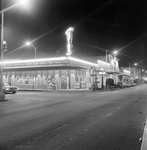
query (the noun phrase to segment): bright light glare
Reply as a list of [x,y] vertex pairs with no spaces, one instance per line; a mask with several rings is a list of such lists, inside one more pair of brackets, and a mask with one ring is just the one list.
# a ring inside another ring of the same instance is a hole
[[3,44],[6,44],[6,41],[3,41]]
[[112,52],[116,55],[117,55],[118,51],[116,51]]
[[26,42],[26,45],[31,45],[31,43],[30,42]]
[[21,7],[25,8],[23,7],[28,8],[30,7],[30,2],[29,4],[28,0],[19,0],[17,4],[20,6],[23,6]]
[[137,66],[137,63],[133,64],[136,66]]
[[21,3],[27,3],[29,1],[25,0],[21,0]]

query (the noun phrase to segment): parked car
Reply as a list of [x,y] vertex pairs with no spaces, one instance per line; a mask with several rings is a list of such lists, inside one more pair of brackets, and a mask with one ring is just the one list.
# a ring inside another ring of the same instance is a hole
[[131,84],[129,83],[125,83],[126,85],[126,87],[131,87]]
[[121,82],[117,82],[117,87],[120,88],[125,88],[127,86],[125,84]]
[[131,86],[136,86],[138,84],[134,83],[131,83]]
[[15,93],[20,89],[16,86],[11,86],[5,83],[3,83],[3,92],[6,93]]

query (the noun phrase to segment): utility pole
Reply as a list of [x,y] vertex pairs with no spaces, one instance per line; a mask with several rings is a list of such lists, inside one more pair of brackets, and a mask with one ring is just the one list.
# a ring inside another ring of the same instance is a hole
[[1,69],[0,73],[1,73],[0,77],[1,81],[0,86],[0,99],[2,102],[5,98],[5,94],[3,92],[3,47],[4,33],[4,16],[3,7],[4,1],[2,0],[1,3],[2,1],[1,6],[2,6],[1,11],[1,43],[0,41],[1,45],[0,55],[1,61]]

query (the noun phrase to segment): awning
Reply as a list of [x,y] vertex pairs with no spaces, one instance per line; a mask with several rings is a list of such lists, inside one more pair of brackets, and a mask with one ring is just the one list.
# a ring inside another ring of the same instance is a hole
[[132,76],[124,73],[120,73],[120,75],[127,76]]

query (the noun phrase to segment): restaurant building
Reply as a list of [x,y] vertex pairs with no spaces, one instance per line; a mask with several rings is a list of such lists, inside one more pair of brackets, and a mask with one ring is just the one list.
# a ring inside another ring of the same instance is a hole
[[4,70],[3,77],[3,82],[8,84],[17,86],[22,90],[49,90],[53,89],[57,90],[68,89],[81,89],[92,90],[94,83],[97,84],[98,89],[103,87],[101,86],[105,86],[106,80],[108,78],[112,78],[116,82],[118,81],[119,67],[115,68],[109,63],[99,60],[95,63],[80,59],[69,56],[68,56],[63,57],[47,58],[37,59],[27,60],[5,61],[3,63]]
[[73,48],[72,42],[74,29],[75,28],[71,27],[70,28],[66,30],[65,35],[66,33],[67,43],[67,51],[66,56],[60,57],[48,58],[36,59],[24,60],[8,61],[4,61],[3,64],[4,71],[3,76],[3,82],[8,84],[11,85],[18,86],[20,90],[50,90],[55,89],[53,90],[78,89],[93,90],[95,85],[98,89],[104,88],[107,78],[109,78],[113,79],[116,84],[119,80],[118,76],[119,72],[119,68],[118,59],[113,55],[109,55],[105,57],[107,61],[96,59],[94,61],[89,61],[86,59],[82,59],[71,57]]

